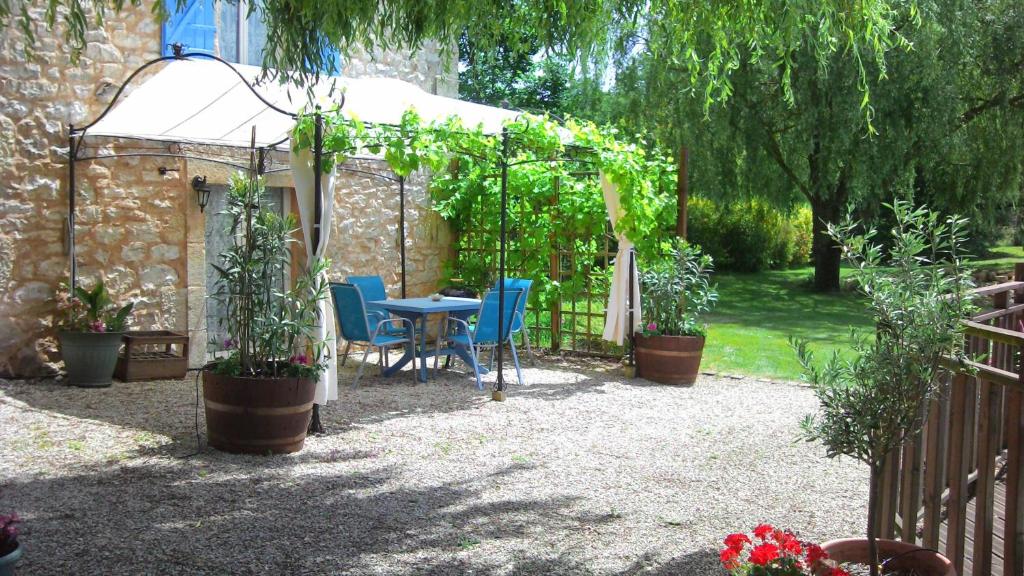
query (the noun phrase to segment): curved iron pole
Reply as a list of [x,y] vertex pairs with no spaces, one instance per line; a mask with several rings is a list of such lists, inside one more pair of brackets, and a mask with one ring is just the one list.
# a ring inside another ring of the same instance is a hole
[[70,287],[73,295],[77,285],[76,241],[75,234],[76,196],[76,178],[75,169],[77,150],[76,136],[74,124],[69,124],[69,153],[68,198],[67,234],[69,265]]
[[401,261],[401,295],[403,299],[407,297],[406,262],[405,205],[405,176],[398,176],[400,200],[399,237]]
[[[314,194],[315,198],[314,221],[310,246],[315,254],[319,249],[323,208],[321,175],[322,171],[323,136],[323,117],[317,105],[314,121]],[[309,434],[322,434],[326,431],[320,419],[320,404],[314,403],[311,419],[308,429]],[[321,318],[320,322],[326,322],[330,319]],[[311,266],[313,262],[307,262],[307,266]],[[329,354],[334,354],[335,350],[330,350]]]
[[499,289],[498,326],[497,361],[497,374],[495,386],[492,395],[492,400],[499,401],[505,401],[505,385],[503,375],[504,326],[503,325],[505,305],[505,286],[507,199],[508,183],[509,131],[503,127],[502,135],[501,178],[500,201],[500,238],[498,291]]
[[232,167],[241,170],[249,170],[248,166],[221,159],[210,158],[206,158],[189,154],[178,154],[153,152],[149,153],[145,152],[137,153],[119,153],[104,155],[85,156],[77,159],[76,162],[97,161],[102,161],[106,160],[138,157],[145,158],[166,158],[190,160],[201,162],[207,162]]

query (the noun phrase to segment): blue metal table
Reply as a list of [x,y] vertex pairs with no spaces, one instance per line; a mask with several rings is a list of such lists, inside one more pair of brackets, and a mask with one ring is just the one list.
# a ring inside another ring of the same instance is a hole
[[[456,345],[452,348],[443,348],[439,351],[426,345],[426,323],[428,315],[445,313],[465,320],[479,310],[481,303],[479,299],[451,297],[445,297],[438,301],[427,298],[413,298],[372,301],[368,303],[384,309],[399,317],[410,319],[417,327],[420,337],[419,357],[420,361],[420,381],[427,381],[426,359],[436,355],[445,356],[455,354],[471,367],[474,363],[473,357],[465,346]],[[415,344],[406,347],[406,351],[400,360],[382,372],[383,376],[390,376],[410,362],[416,354]],[[487,369],[482,366],[478,366],[481,374],[487,373]]]

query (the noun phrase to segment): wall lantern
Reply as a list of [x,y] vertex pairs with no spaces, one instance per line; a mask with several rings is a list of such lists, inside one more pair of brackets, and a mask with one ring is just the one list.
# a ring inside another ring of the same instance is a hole
[[194,176],[190,184],[196,193],[197,202],[200,208],[201,213],[204,212],[210,198],[211,190],[207,183],[207,178],[204,176]]

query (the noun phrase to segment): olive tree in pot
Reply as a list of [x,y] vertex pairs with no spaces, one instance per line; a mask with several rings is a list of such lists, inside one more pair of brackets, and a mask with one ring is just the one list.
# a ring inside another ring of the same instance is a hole
[[877,512],[885,460],[921,431],[928,403],[938,392],[938,381],[944,358],[964,359],[964,337],[961,321],[971,311],[971,276],[962,264],[966,225],[962,218],[945,218],[925,208],[916,208],[902,200],[890,205],[895,220],[885,248],[874,240],[876,232],[857,233],[857,226],[850,222],[829,226],[828,232],[840,247],[865,298],[877,329],[875,334],[853,340],[853,357],[843,359],[835,352],[823,366],[816,365],[805,341],[793,341],[807,378],[821,404],[818,413],[807,417],[802,424],[803,439],[823,442],[829,457],[850,456],[868,465],[870,472],[867,538],[831,541],[821,546],[835,562],[867,565],[872,576],[884,573],[929,576],[954,576],[952,564],[937,552],[901,542],[877,538]]
[[320,321],[317,301],[327,296],[328,287],[323,274],[328,262],[321,260],[308,264],[290,289],[283,286],[284,273],[291,265],[291,246],[297,226],[294,215],[280,216],[264,207],[264,182],[257,176],[238,173],[231,177],[226,212],[229,217],[229,233],[234,241],[220,256],[220,263],[214,266],[219,278],[213,296],[226,305],[227,355],[203,369],[203,383],[208,439],[211,446],[225,451],[263,454],[296,452],[302,448],[311,417],[317,377],[324,367],[325,344],[315,340],[315,328]]
[[70,384],[82,387],[106,387],[111,385],[122,340],[122,335],[134,306],[134,301],[119,307],[114,303],[104,283],[102,279],[89,291],[78,285],[73,291],[62,283],[57,292],[57,306],[63,317],[59,333],[60,349]]
[[699,247],[676,238],[670,246],[665,257],[648,263],[640,276],[643,313],[647,321],[642,333],[635,338],[638,376],[658,383],[684,385],[692,385],[698,376],[706,334],[706,326],[700,322],[700,315],[711,310],[717,301],[717,292],[710,282],[713,261],[710,256],[702,253]]

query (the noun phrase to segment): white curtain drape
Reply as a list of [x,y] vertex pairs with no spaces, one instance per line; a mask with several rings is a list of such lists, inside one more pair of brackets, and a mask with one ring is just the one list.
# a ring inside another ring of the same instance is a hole
[[[289,156],[294,183],[305,247],[308,263],[324,257],[330,234],[333,209],[333,188],[335,177],[335,168],[321,175],[322,205],[322,217],[319,242],[317,246],[312,245],[315,215],[315,187],[314,158],[311,151],[305,150],[297,153],[293,150]],[[338,380],[336,350],[337,346],[333,308],[329,295],[318,303],[322,323],[318,327],[320,339],[325,342],[328,355],[327,368],[320,376],[314,401],[319,405],[337,399],[337,386]],[[323,281],[327,281],[325,271]]]
[[[630,253],[634,246],[625,235],[617,232],[616,225],[621,215],[621,206],[617,187],[602,172],[600,180],[609,220],[618,241],[618,248],[615,259],[606,316],[603,339],[622,345],[629,332],[627,326],[629,322],[628,307],[629,299]],[[633,267],[633,281],[632,285],[634,309],[634,321],[632,330],[636,331],[642,326],[639,281],[634,256]]]

